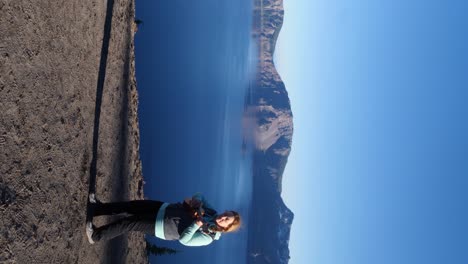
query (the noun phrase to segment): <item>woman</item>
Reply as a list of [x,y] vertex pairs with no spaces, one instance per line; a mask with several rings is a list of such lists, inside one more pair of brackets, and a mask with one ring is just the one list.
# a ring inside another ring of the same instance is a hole
[[157,237],[166,240],[177,240],[184,245],[189,246],[202,246],[207,245],[214,241],[219,239],[222,233],[226,233],[234,231],[238,229],[241,222],[240,215],[234,211],[226,211],[222,214],[218,214],[202,195],[198,193],[191,198],[184,199],[184,202],[171,204],[158,201],[144,200],[138,200],[126,202],[108,203],[101,203],[95,200],[94,194],[89,195],[90,202],[93,207],[93,216],[118,214],[125,213],[130,215],[126,217],[109,224],[96,228],[91,221],[86,224],[86,231],[88,240],[92,245],[97,241],[110,239],[118,236],[130,231],[137,231],[149,234],[153,234]]

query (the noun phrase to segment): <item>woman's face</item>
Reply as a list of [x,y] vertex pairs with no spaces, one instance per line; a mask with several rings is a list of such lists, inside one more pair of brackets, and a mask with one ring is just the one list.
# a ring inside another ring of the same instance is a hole
[[225,228],[229,226],[234,222],[235,218],[232,212],[228,211],[227,211],[222,214],[217,216],[216,221],[217,225],[223,228]]

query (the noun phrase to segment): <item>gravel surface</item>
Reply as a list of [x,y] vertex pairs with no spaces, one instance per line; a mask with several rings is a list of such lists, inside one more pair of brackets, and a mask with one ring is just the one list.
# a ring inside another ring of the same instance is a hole
[[[139,157],[139,134],[137,112],[138,101],[136,87],[134,61],[134,20],[135,8],[133,0],[86,1],[76,0],[59,1],[51,0],[28,1],[22,0],[0,0],[0,222],[0,263],[148,263],[143,236],[139,234],[123,236],[108,243],[89,244],[84,233],[88,190],[95,187],[98,198],[104,201],[118,201],[143,198],[141,164]],[[95,223],[100,224],[110,219],[96,219]]]

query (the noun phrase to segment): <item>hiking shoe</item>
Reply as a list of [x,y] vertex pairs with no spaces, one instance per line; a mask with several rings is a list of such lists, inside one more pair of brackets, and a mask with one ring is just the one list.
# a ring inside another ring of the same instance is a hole
[[90,193],[88,197],[89,198],[89,202],[93,204],[96,204],[97,203],[95,193]]
[[92,204],[101,204],[101,203],[96,197],[95,193],[90,193],[88,197],[89,198],[89,202]]
[[91,221],[88,221],[86,224],[86,233],[88,240],[88,241],[90,244],[94,244],[95,243],[93,239],[92,240],[92,236],[94,232],[94,227]]

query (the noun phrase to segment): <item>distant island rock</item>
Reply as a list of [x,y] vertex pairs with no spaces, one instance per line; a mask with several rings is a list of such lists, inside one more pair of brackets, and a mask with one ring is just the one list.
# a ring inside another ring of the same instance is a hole
[[277,39],[282,26],[284,17],[283,0],[254,0],[254,8],[253,37],[257,40],[258,48],[258,64],[256,79],[250,93],[249,113],[254,114],[256,122],[254,136],[256,148],[254,152],[253,171],[253,211],[249,220],[248,258],[246,263],[259,264],[263,263],[278,264],[289,263],[289,243],[290,231],[294,215],[292,211],[285,205],[281,196],[282,186],[282,177],[291,148],[293,129],[293,117],[287,91],[274,65],[273,56]]

